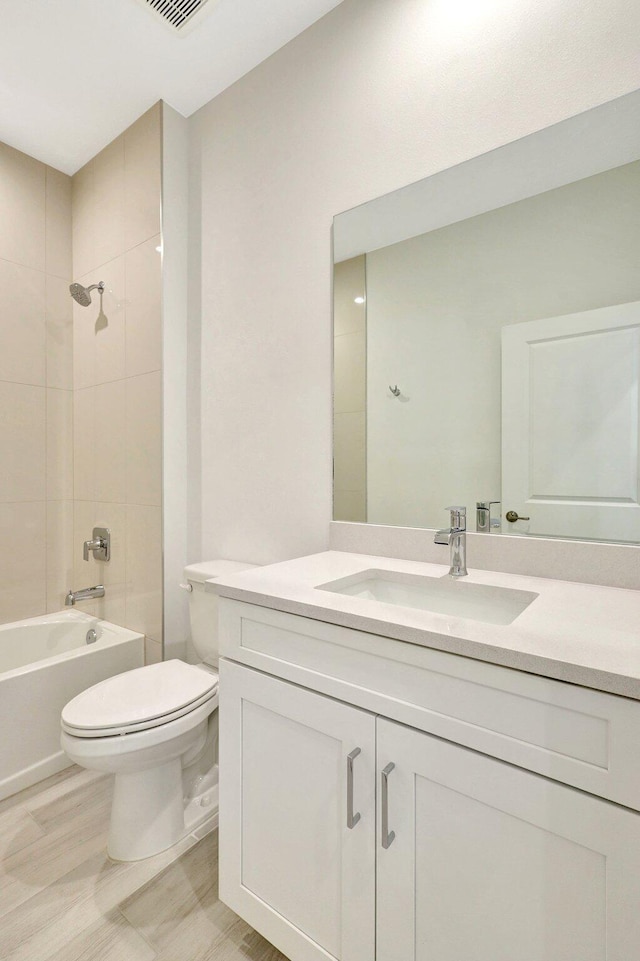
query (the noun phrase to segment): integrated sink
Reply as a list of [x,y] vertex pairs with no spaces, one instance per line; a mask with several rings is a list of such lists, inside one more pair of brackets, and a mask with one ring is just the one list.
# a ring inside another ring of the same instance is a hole
[[341,579],[318,585],[317,589],[348,596],[411,608],[498,625],[509,625],[538,597],[537,593],[509,588],[473,583],[446,575],[439,578],[384,570],[369,569]]

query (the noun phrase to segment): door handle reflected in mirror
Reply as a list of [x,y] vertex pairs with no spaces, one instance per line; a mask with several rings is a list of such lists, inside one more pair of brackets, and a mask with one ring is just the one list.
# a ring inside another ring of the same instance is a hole
[[507,511],[505,517],[508,522],[513,523],[519,520],[526,521],[530,520],[530,517],[526,517],[518,515],[516,511],[511,510]]

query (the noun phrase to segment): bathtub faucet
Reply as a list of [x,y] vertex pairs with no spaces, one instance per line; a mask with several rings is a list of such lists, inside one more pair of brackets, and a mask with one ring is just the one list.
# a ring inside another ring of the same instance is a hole
[[105,596],[105,589],[103,585],[98,585],[96,586],[76,591],[69,590],[65,599],[65,606],[74,606],[77,601],[81,601],[93,598],[100,598]]

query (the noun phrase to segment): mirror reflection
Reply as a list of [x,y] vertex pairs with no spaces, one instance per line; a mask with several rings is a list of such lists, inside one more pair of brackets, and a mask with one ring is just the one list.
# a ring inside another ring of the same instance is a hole
[[466,505],[468,530],[630,542],[640,542],[639,469],[640,291],[640,161],[635,161],[410,238],[342,259],[334,265],[335,425],[334,434],[334,519],[413,527],[443,527],[449,504]]

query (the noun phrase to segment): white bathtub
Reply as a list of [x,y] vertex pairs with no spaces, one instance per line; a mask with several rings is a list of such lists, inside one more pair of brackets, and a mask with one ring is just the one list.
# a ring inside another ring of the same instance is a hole
[[[144,665],[144,636],[112,624],[80,611],[69,610],[0,626],[0,800],[62,769],[71,763],[60,748],[60,713],[67,701],[88,687],[108,677]],[[93,643],[87,644],[87,632],[94,629],[98,639]]]

